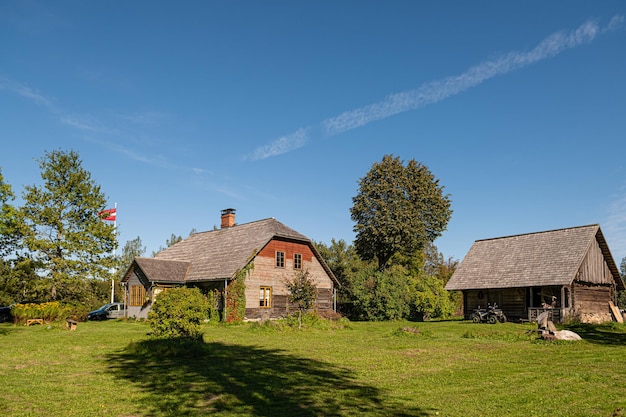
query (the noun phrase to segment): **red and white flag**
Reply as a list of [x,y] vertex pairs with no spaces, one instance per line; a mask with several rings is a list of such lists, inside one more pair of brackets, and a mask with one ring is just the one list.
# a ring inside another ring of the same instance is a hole
[[112,221],[116,221],[116,208],[112,208],[114,209],[110,209],[104,210],[98,213],[101,219],[101,220]]

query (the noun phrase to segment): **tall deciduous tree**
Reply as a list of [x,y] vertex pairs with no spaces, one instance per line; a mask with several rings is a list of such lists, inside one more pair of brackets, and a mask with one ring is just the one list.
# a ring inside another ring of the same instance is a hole
[[114,227],[102,221],[98,213],[105,208],[106,198],[87,170],[83,168],[79,155],[73,151],[66,152],[60,150],[48,152],[39,161],[43,185],[26,186],[23,195],[24,204],[20,211],[25,227],[24,243],[31,256],[41,267],[38,273],[49,280],[50,298],[68,301],[73,300],[83,301],[89,294],[89,280],[110,278],[110,269],[114,266],[113,251],[116,241]]
[[[173,233],[172,233],[170,238],[166,240],[166,244],[165,248],[161,246],[155,251],[152,252],[152,257],[154,257],[161,252],[166,249],[178,243],[184,239],[181,235],[177,235]],[[190,231],[189,235],[196,233],[196,229],[194,228]]]
[[443,187],[426,166],[411,159],[406,166],[399,158],[392,155],[385,155],[381,162],[374,163],[369,172],[360,180],[358,193],[353,199],[353,206],[350,211],[352,220],[356,223],[353,229],[356,233],[355,246],[359,256],[365,260],[376,260],[380,271],[385,269],[393,255],[397,253],[408,254],[423,250],[426,244],[433,241],[445,231],[452,213],[449,195],[444,194]]
[[316,248],[342,286],[342,289],[349,286],[349,275],[351,271],[357,271],[364,266],[357,253],[353,245],[346,243],[343,239],[337,240],[333,238],[329,247],[322,242],[313,242]]

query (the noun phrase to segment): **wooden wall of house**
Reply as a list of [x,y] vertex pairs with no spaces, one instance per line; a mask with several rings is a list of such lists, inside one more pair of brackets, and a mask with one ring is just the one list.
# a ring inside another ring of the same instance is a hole
[[579,269],[575,278],[575,281],[594,284],[609,285],[615,285],[615,280],[605,259],[597,240],[594,239],[593,243],[586,255]]
[[522,317],[526,317],[526,290],[522,288],[515,288],[511,289],[499,289],[469,290],[463,291],[464,297],[464,316],[468,320],[474,309],[479,308],[486,308],[490,304],[497,304],[503,311],[508,318],[514,320]]
[[[318,290],[318,298],[315,307],[322,310],[333,306],[332,298],[334,287],[334,283],[308,245],[300,243],[277,240],[272,240],[259,253],[254,260],[254,269],[246,280],[246,318],[257,319],[274,318],[284,316],[287,312],[287,291],[284,284],[285,280],[292,280],[298,271],[294,267],[294,254],[302,254],[302,271],[308,271]],[[261,286],[272,287],[272,306],[268,308],[261,308],[259,304],[259,294]],[[276,267],[276,251],[285,252],[285,266],[281,268]]]
[[[252,320],[263,320],[283,317],[286,315],[297,311],[297,307],[288,305],[287,295],[278,295],[273,297],[273,304],[271,308],[246,308],[246,318]],[[333,297],[332,290],[328,289],[318,289],[316,302],[315,311],[322,313],[328,311],[332,311],[333,307]]]
[[146,291],[146,297],[150,300],[148,300],[141,306],[130,306],[130,288],[134,286],[140,286],[145,287],[134,272],[131,271],[125,278],[126,279],[125,294],[124,296],[127,307],[126,313],[128,317],[134,317],[138,319],[147,319],[152,303],[151,304],[152,295],[148,288]]

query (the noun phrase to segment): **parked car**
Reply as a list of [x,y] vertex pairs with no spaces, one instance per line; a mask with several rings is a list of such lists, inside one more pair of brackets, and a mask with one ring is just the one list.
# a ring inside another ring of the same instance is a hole
[[104,320],[108,319],[121,318],[125,316],[125,303],[114,302],[116,303],[108,303],[96,310],[89,312],[87,316],[88,320]]
[[5,322],[12,322],[13,318],[10,307],[0,307],[0,323]]

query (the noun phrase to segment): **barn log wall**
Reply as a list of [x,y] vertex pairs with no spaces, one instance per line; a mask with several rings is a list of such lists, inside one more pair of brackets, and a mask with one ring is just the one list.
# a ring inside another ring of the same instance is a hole
[[609,307],[609,303],[612,299],[612,288],[609,286],[587,285],[576,283],[572,287],[572,302],[573,310],[571,316],[585,323],[600,323],[608,321],[613,321]]
[[571,317],[586,323],[599,323],[613,320],[608,303],[613,300],[615,290],[615,280],[608,265],[597,240],[594,240],[592,245],[588,251],[577,273],[572,286],[572,306]]
[[588,251],[579,269],[575,278],[575,281],[594,284],[609,285],[614,285],[615,280],[607,263],[606,262],[598,241],[594,238],[592,245]]

